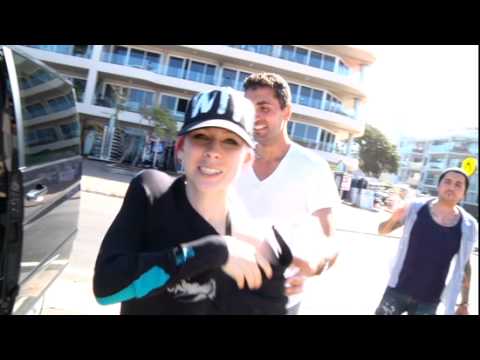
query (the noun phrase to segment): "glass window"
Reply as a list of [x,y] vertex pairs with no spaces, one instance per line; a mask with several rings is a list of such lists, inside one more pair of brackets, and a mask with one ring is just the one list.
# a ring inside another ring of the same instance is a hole
[[326,55],[324,55],[323,69],[334,72],[335,61],[335,57],[330,56]]
[[188,101],[187,99],[183,99],[179,98],[178,101],[177,108],[177,112],[184,113],[186,112],[186,108],[187,108]]
[[315,90],[313,90],[312,97],[311,106],[315,108],[321,109],[322,107],[323,91]]
[[205,64],[199,62],[193,61],[192,61],[189,72],[187,77],[188,79],[193,81],[200,82],[202,81],[205,65]]
[[89,45],[74,45],[73,50],[73,54],[74,56],[85,57],[89,58],[91,55],[91,46]]
[[308,126],[307,128],[307,132],[306,136],[310,141],[314,141],[314,143],[317,139],[318,132],[318,128],[313,126]]
[[296,123],[294,129],[293,136],[297,138],[302,139],[305,137],[306,128],[306,124]]
[[167,75],[170,76],[181,78],[183,74],[183,69],[182,71],[184,60],[185,59],[174,57],[170,57],[169,62],[168,70],[167,71]]
[[239,77],[236,88],[238,90],[243,91],[243,86],[245,79],[249,77],[251,74],[252,73],[244,72],[240,71]]
[[300,92],[300,99],[299,103],[303,105],[308,106],[310,105],[310,98],[312,89],[307,87],[302,86]]
[[161,100],[161,106],[166,109],[173,112],[176,110],[176,102],[177,98],[173,96],[167,95],[162,95]]
[[300,48],[296,48],[295,51],[295,61],[302,64],[306,64],[307,62],[307,56],[308,52],[306,49]]
[[39,117],[45,115],[47,115],[47,112],[42,104],[38,103],[34,104],[25,106],[26,112],[30,115],[26,118],[32,118]]
[[86,86],[86,80],[83,79],[73,78],[72,81],[76,94],[77,101],[79,102],[83,102],[83,98]]
[[332,97],[331,95],[327,93],[326,98],[326,100],[324,110],[328,111],[332,111],[333,107]]
[[273,45],[259,45],[259,53],[272,56],[273,51]]
[[[30,111],[36,114],[47,114],[45,107],[47,104],[55,109],[64,109],[71,108],[72,112],[59,113],[54,116],[46,116],[40,124],[33,121],[23,121],[23,131],[26,136],[26,145],[24,162],[26,166],[36,165],[78,155],[80,154],[80,136],[66,140],[61,130],[61,125],[69,125],[78,124],[78,120],[77,116],[71,116],[76,113],[75,106],[72,100],[73,96],[73,90],[72,86],[55,73],[50,71],[31,61],[19,54],[13,51],[13,59],[18,77],[30,80],[31,76],[36,73],[47,72],[48,77],[57,80],[50,83],[52,85],[44,89],[40,88],[35,93],[27,92],[20,88],[20,102],[22,114],[25,119],[29,119]],[[51,98],[52,94],[57,94],[55,99]]]
[[322,54],[312,51],[311,51],[309,63],[310,66],[318,68],[322,68]]
[[289,83],[289,85],[292,97],[292,103],[298,103],[298,88],[299,86],[295,84]]
[[142,68],[143,66],[143,64],[145,53],[146,52],[134,49],[131,49],[128,61],[128,65],[129,65],[133,67],[137,67]]
[[56,45],[56,47],[55,52],[63,54],[71,55],[73,51],[73,45]]
[[113,52],[111,62],[115,64],[117,64],[124,65],[126,60],[127,50],[129,50],[125,47],[117,46],[115,46]]
[[222,72],[222,77],[221,86],[226,86],[235,87],[235,80],[237,72],[234,70],[225,68]]
[[293,123],[292,121],[288,121],[287,126],[287,133],[290,135],[292,135],[292,131]]
[[216,66],[207,64],[206,69],[205,79],[205,83],[210,84],[214,84],[215,82],[215,74]]
[[161,57],[160,54],[153,53],[147,52],[146,59],[146,66],[145,64],[146,69],[150,71],[159,72],[160,70],[160,61]]
[[295,50],[293,46],[287,45],[282,45],[281,51],[280,58],[291,61],[295,60],[294,59],[294,52]]

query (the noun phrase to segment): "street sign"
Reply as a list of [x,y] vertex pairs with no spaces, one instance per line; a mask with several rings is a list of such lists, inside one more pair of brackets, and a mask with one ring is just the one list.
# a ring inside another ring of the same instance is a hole
[[477,167],[477,162],[476,158],[472,157],[467,157],[462,161],[461,168],[466,172],[468,176],[472,176],[475,172]]

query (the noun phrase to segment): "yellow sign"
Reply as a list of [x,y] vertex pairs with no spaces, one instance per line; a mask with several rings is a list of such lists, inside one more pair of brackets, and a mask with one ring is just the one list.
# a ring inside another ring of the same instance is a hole
[[476,158],[472,157],[468,157],[462,161],[462,163],[461,168],[466,172],[468,176],[472,176],[475,173],[477,165],[477,161]]

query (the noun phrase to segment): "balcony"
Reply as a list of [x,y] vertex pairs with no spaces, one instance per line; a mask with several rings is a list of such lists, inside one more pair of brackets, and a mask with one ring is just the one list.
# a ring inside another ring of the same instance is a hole
[[186,48],[201,55],[210,56],[213,54],[221,61],[229,62],[233,61],[244,66],[253,68],[257,71],[281,72],[282,74],[289,75],[295,78],[301,77],[304,80],[306,76],[310,81],[320,81],[325,84],[332,91],[345,92],[354,97],[363,98],[366,96],[360,79],[359,72],[355,72],[349,75],[343,70],[334,71],[284,59],[278,54],[273,53],[272,55],[240,49],[235,46],[223,45],[181,45],[182,50]]
[[167,65],[162,65],[158,62],[152,62],[140,57],[130,56],[108,52],[103,52],[102,55],[101,60],[108,63],[135,68],[155,73],[155,74],[197,82],[212,85],[216,85],[219,79],[218,76],[219,72],[218,67],[214,73],[202,72],[191,69],[186,70],[182,67],[171,66]]
[[25,45],[25,46],[42,50],[61,54],[68,55],[85,58],[91,58],[92,52],[92,45]]

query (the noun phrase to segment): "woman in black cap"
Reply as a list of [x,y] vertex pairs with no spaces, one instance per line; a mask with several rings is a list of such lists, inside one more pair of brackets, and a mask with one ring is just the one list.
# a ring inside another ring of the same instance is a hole
[[202,93],[194,97],[188,106],[183,126],[176,144],[176,153],[185,170],[185,175],[176,179],[157,170],[144,170],[133,179],[127,191],[123,205],[104,238],[96,261],[94,279],[94,292],[98,302],[105,305],[121,302],[121,314],[284,314],[287,300],[284,294],[284,271],[292,261],[290,250],[273,228],[259,226],[246,214],[230,189],[243,166],[249,166],[253,158],[253,142],[251,136],[254,120],[254,106],[240,93],[228,87]]

